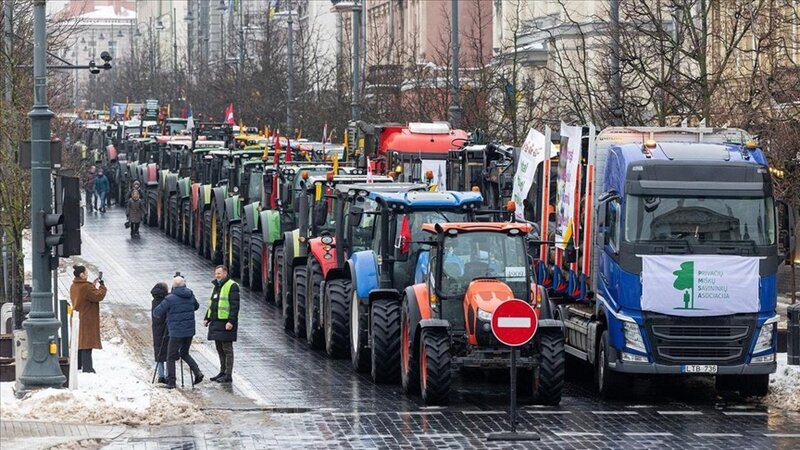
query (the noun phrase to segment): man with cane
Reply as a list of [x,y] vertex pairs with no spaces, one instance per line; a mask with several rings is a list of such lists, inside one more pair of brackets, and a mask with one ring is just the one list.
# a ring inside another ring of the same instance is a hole
[[185,279],[177,272],[174,278],[172,291],[153,312],[154,317],[166,316],[169,335],[167,354],[167,361],[166,388],[173,390],[176,386],[176,360],[180,358],[188,364],[194,377],[192,385],[200,383],[204,377],[194,359],[189,355],[189,351],[195,331],[195,322],[194,311],[199,310],[199,305],[192,291],[185,286]]

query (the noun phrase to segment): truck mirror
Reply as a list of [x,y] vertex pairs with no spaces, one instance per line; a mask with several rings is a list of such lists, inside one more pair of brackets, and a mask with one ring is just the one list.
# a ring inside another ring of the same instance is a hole
[[566,249],[564,253],[565,261],[568,264],[575,263],[577,260],[577,250],[573,247],[571,247]]
[[796,247],[795,237],[796,233],[795,226],[795,213],[792,207],[788,205],[785,201],[779,200],[777,202],[778,233],[777,234],[779,255],[784,258],[786,264],[791,264],[794,258]]

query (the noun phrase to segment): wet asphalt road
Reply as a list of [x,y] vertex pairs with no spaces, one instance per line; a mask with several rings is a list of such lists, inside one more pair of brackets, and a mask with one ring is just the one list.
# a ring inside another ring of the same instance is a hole
[[[398,386],[374,385],[367,375],[354,374],[348,360],[332,360],[284,332],[279,322],[279,309],[262,301],[261,294],[242,289],[239,340],[235,345],[236,357],[233,387],[228,389],[206,382],[185,394],[198,400],[212,417],[211,423],[180,427],[164,436],[150,435],[137,440],[112,443],[111,448],[154,448],[182,446],[192,448],[395,448],[657,448],[800,448],[800,413],[769,410],[757,402],[714,391],[713,379],[640,379],[623,401],[603,401],[594,394],[589,368],[573,369],[560,408],[523,405],[518,430],[539,432],[541,440],[535,443],[486,443],[485,434],[508,429],[508,379],[506,373],[457,377],[449,407],[425,407],[418,398],[407,398]],[[152,357],[149,314],[150,289],[157,281],[168,281],[176,270],[183,274],[201,302],[200,318],[211,287],[213,265],[156,228],[141,227],[142,238],[133,242],[124,226],[124,211],[112,206],[106,214],[87,214],[83,231],[83,259],[103,272],[109,291],[107,306],[117,319],[125,337],[139,349],[142,362]],[[205,342],[205,330],[198,319],[198,337],[192,351],[206,375],[215,375],[218,363],[213,343]],[[69,287],[69,278],[61,276],[61,288]]]

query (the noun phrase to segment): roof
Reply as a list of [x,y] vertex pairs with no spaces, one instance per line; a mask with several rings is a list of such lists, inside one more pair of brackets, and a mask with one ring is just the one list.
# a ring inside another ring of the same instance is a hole
[[407,191],[405,192],[374,192],[370,194],[370,198],[375,199],[381,198],[388,203],[394,203],[403,204],[407,206],[422,207],[454,207],[463,205],[469,203],[481,203],[483,200],[480,193],[472,192],[451,192]]
[[656,141],[656,147],[650,151],[650,157],[643,151],[641,144],[622,144],[617,146],[624,160],[629,164],[636,161],[649,160],[680,161],[707,161],[730,162],[742,162],[754,164],[766,165],[766,161],[760,149],[747,149],[745,157],[742,146],[735,144],[684,143],[662,142]]
[[348,192],[352,190],[364,191],[368,194],[372,193],[389,192],[406,192],[414,190],[427,190],[429,186],[419,183],[398,182],[394,183],[378,183],[380,184],[370,183],[339,184],[336,189],[341,192]]
[[448,232],[450,230],[456,230],[460,232],[478,232],[482,231],[491,232],[507,232],[511,230],[516,229],[525,234],[529,233],[533,229],[531,225],[526,223],[504,222],[450,222],[448,223],[426,224],[421,225],[423,230],[432,233]]

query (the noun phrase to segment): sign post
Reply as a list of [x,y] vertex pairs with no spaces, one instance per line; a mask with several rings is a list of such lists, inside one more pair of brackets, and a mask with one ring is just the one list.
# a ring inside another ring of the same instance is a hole
[[531,340],[537,330],[537,317],[532,305],[520,300],[509,300],[502,303],[494,312],[491,325],[494,336],[502,343],[510,347],[511,351],[510,362],[510,432],[492,433],[486,436],[488,441],[519,441],[540,440],[539,434],[534,432],[516,433],[516,397],[517,369],[516,364],[518,347],[526,344]]

